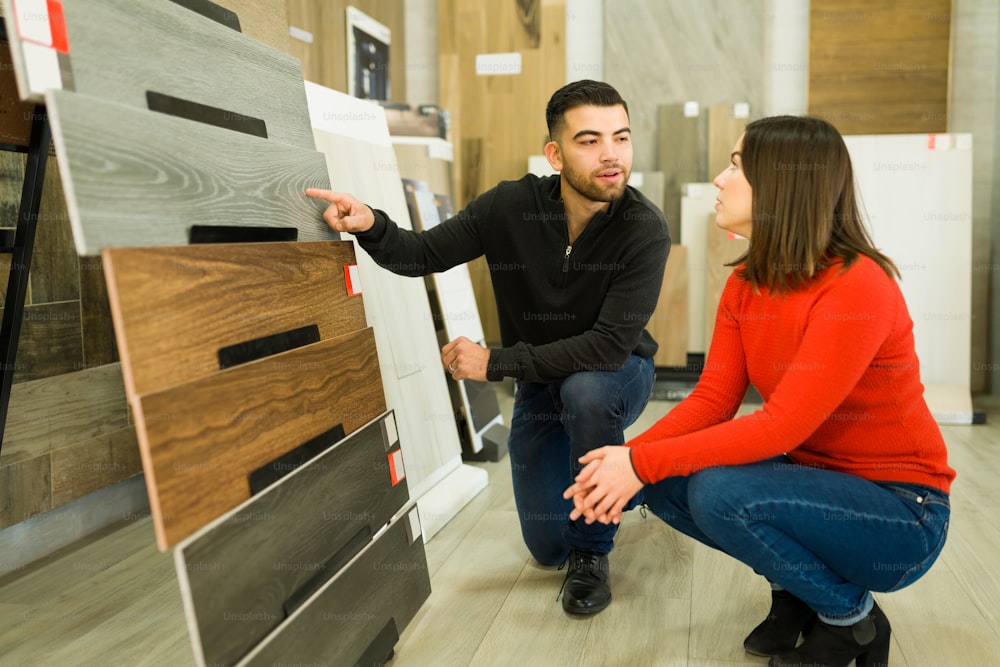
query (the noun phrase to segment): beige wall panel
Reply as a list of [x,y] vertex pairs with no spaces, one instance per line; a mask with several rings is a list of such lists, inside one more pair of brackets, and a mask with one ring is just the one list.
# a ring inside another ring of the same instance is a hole
[[350,4],[390,29],[390,96],[392,102],[405,102],[406,80],[404,14],[403,0],[329,0],[321,2],[314,0],[286,0],[288,26],[311,34],[311,44],[292,36],[289,40],[289,52],[302,61],[304,79],[341,92],[348,92],[347,63],[347,37],[346,9]]
[[661,290],[655,310],[647,328],[659,345],[654,361],[656,366],[673,367],[686,366],[688,346],[688,321],[687,248],[681,245],[672,245],[666,266]]
[[288,24],[285,0],[219,0],[218,4],[222,5],[236,13],[240,22],[241,31],[246,35],[287,53],[290,51]]
[[30,517],[48,510],[52,507],[50,479],[50,454],[40,456],[6,466],[0,467],[0,529],[20,522]]
[[52,507],[59,506],[110,485],[124,480],[142,472],[142,465],[134,427],[128,427],[69,447],[54,450],[51,455],[52,463]]
[[53,450],[121,429],[129,425],[128,412],[120,366],[116,363],[76,372],[15,384],[12,389],[0,465],[6,465],[43,455]]
[[710,226],[707,233],[706,302],[705,350],[709,351],[719,302],[723,289],[734,268],[724,265],[732,261],[745,252],[749,244],[748,240],[734,235],[716,226],[713,215],[709,222]]
[[707,178],[709,182],[730,164],[730,156],[736,141],[741,135],[750,119],[743,113],[747,110],[736,104],[718,104],[709,106],[708,113],[708,171]]

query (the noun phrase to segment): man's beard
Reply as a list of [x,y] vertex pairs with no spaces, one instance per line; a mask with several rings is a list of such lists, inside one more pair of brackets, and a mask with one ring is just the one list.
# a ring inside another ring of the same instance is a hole
[[[623,194],[628,180],[629,174],[622,165],[613,165],[609,167],[604,167],[592,173],[589,178],[569,167],[564,165],[562,175],[573,189],[587,199],[597,202],[610,202],[620,198]],[[621,182],[614,184],[601,184],[590,179],[596,178],[596,173],[611,168],[621,169],[622,175]]]

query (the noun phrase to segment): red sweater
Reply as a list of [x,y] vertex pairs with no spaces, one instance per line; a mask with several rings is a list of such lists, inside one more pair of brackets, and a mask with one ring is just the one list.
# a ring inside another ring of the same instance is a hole
[[[817,273],[805,288],[775,296],[764,287],[756,295],[748,282],[731,274],[722,294],[711,345],[701,377],[692,394],[641,435],[628,442],[636,473],[649,484],[671,476],[688,475],[709,466],[746,464],[785,453],[798,464],[848,473],[867,479],[922,484],[948,492],[956,471],[948,466],[944,439],[924,400],[912,330],[912,322],[898,285],[873,260],[861,255],[846,272],[839,263]],[[751,382],[765,400],[761,410],[734,418]]]

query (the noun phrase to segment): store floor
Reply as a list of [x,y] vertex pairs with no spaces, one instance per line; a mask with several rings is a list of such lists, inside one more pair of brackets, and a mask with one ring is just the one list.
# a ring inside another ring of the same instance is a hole
[[[741,639],[765,615],[770,601],[766,584],[743,565],[671,530],[656,518],[627,512],[611,560],[614,601],[607,610],[589,619],[567,616],[557,597],[565,572],[534,565],[521,542],[511,491],[509,461],[478,464],[488,471],[491,483],[426,545],[433,593],[398,641],[392,667],[549,666],[639,667],[764,665],[767,661],[744,654]],[[109,531],[0,583],[0,667],[30,666],[190,665],[193,659],[171,555],[157,552],[151,524],[146,518]],[[1000,402],[976,403],[988,413],[986,425],[943,427],[958,476],[952,495],[953,514],[948,544],[936,565],[922,580],[900,592],[876,596],[894,625],[889,667],[959,667],[995,664],[1000,653],[1000,455]],[[642,430],[669,409],[672,403],[654,400],[629,434]],[[510,417],[510,393],[501,391],[501,409]]]

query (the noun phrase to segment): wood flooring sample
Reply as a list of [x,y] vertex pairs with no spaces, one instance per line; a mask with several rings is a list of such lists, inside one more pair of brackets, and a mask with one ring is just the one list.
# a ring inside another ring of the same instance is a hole
[[103,258],[116,334],[124,362],[123,371],[130,399],[218,372],[218,350],[225,346],[314,324],[324,340],[367,327],[362,296],[348,294],[344,268],[356,264],[355,247],[349,240],[309,243],[212,244],[174,247],[106,249]]
[[161,551],[171,546],[250,497],[249,474],[339,424],[348,435],[386,410],[373,331],[366,329],[227,369],[209,376],[141,397],[135,415],[154,526]]
[[324,156],[317,152],[202,123],[67,92],[49,90],[46,100],[78,255],[96,255],[105,247],[184,245],[190,241],[190,229],[197,225],[220,225],[297,230],[297,241],[333,240],[337,238],[322,219],[325,203],[305,196],[306,187],[330,187]]

